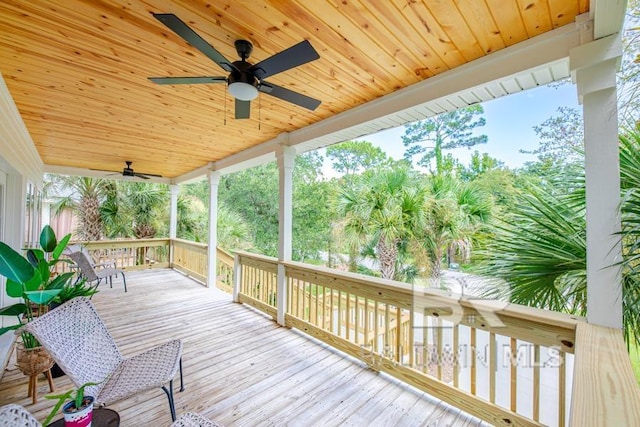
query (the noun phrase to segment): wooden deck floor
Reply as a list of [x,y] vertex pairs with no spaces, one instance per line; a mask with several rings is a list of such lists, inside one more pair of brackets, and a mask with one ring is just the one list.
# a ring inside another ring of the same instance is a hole
[[[250,426],[415,426],[468,426],[485,425],[478,420],[425,394],[386,376],[370,371],[359,362],[295,331],[280,327],[270,319],[247,307],[233,303],[228,295],[214,289],[208,289],[172,270],[149,270],[129,273],[127,279],[129,292],[125,295],[119,280],[112,290],[103,285],[93,301],[125,356],[133,355],[168,339],[181,338],[184,343],[184,366],[186,391],[176,394],[177,413],[196,411],[225,425]],[[121,414],[121,426],[167,426],[171,423],[166,397],[159,388],[110,406]],[[44,376],[38,380],[39,403],[32,405],[27,395],[27,379],[10,363],[0,383],[0,404],[17,403],[25,406],[42,421],[48,413],[52,402],[41,397],[49,391]],[[69,389],[70,381],[65,377],[55,379],[57,391]]]

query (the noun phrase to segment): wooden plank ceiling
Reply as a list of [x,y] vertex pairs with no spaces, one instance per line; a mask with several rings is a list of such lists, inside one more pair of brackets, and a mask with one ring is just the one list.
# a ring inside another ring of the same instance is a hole
[[[296,130],[555,28],[572,23],[578,14],[589,11],[589,0],[291,0],[219,0],[213,1],[173,0],[1,0],[0,5],[0,70],[45,164],[90,169],[120,170],[129,159],[137,171],[175,177],[276,137],[280,133]],[[223,84],[160,86],[146,80],[151,76],[226,76],[226,72],[155,19],[151,13],[174,13],[231,61],[238,59],[233,43],[238,39],[249,39],[255,47],[249,62],[256,63],[303,40],[309,40],[321,56],[318,60],[270,77],[269,81],[323,101],[313,112],[264,94],[252,102],[250,120],[234,120],[234,103]]]

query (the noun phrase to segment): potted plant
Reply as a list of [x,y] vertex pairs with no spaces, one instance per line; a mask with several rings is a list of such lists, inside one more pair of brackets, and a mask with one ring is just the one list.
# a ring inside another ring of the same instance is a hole
[[[0,241],[0,275],[7,277],[5,290],[8,296],[21,299],[24,301],[0,309],[0,315],[11,316],[16,316],[18,320],[17,324],[0,328],[0,335],[12,330],[18,329],[22,323],[28,322],[47,311],[48,305],[69,283],[73,275],[71,272],[59,274],[54,270],[59,262],[68,262],[60,257],[62,252],[69,242],[71,235],[67,235],[58,242],[52,228],[47,225],[43,229],[40,235],[40,248],[28,249],[24,257],[4,243]],[[46,371],[51,367],[52,362],[50,358],[41,348],[39,342],[30,334],[23,331],[17,352],[18,365],[24,374],[31,375]]]
[[66,427],[83,427],[90,426],[92,421],[94,397],[85,395],[84,391],[86,387],[96,385],[99,383],[88,382],[76,389],[71,389],[62,394],[44,396],[48,399],[58,399],[43,425],[48,425],[52,418],[57,414],[61,407]]

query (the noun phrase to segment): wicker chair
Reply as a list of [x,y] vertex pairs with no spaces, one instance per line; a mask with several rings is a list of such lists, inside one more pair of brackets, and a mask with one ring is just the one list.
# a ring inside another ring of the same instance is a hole
[[86,278],[88,282],[92,282],[96,281],[98,286],[102,279],[108,279],[111,288],[112,286],[112,280],[113,276],[122,275],[122,278],[125,292],[127,292],[126,281],[124,270],[106,267],[104,268],[96,269],[92,266],[91,262],[82,251],[69,254],[69,257],[75,262],[79,269],[81,275]]
[[173,380],[179,368],[181,386],[180,391],[184,391],[181,358],[183,343],[179,340],[173,340],[130,358],[124,358],[93,305],[87,298],[79,297],[68,302],[23,326],[24,330],[33,334],[73,382],[78,387],[87,382],[100,382],[95,386],[87,387],[85,392],[94,397],[96,405],[103,406],[159,386],[166,393],[173,422],[176,418],[173,391]]
[[42,427],[41,423],[30,413],[26,409],[19,405],[13,404],[10,404],[0,407],[0,426],[23,427]]
[[222,427],[222,425],[210,420],[205,418],[197,413],[191,412],[187,412],[179,417],[170,427]]

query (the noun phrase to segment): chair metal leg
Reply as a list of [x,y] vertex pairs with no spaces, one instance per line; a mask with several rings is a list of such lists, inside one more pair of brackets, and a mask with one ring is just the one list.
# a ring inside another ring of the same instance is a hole
[[176,418],[175,404],[173,394],[173,381],[172,379],[169,383],[169,386],[168,390],[166,386],[162,386],[162,388],[166,394],[169,402],[170,409],[172,420],[172,422],[175,422]]
[[180,386],[181,386],[179,391],[182,392],[185,390],[184,384],[183,381],[183,370],[182,359],[181,357],[179,362],[180,378]]
[[122,275],[124,285],[124,289],[126,293],[127,291],[126,280],[124,272],[121,273]]
[[112,285],[112,276],[110,276],[108,277],[110,288],[114,287]]

